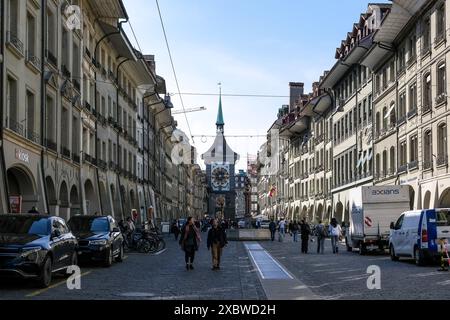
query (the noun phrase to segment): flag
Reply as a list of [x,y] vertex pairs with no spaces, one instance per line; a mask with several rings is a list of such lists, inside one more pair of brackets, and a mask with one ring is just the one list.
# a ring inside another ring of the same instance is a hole
[[272,186],[269,191],[269,192],[268,196],[272,198],[276,192],[276,187],[274,186]]

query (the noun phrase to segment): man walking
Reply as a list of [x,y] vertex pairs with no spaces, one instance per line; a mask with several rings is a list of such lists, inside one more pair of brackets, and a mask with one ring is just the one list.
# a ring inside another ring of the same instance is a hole
[[286,225],[286,221],[283,219],[281,219],[278,226],[279,234],[279,242],[283,242],[284,240]]
[[212,270],[220,270],[220,262],[223,249],[227,243],[227,239],[226,232],[219,225],[216,219],[213,219],[212,224],[212,228],[208,231],[207,244],[208,251],[211,247],[212,261]]
[[293,235],[293,242],[298,242],[298,235],[299,229],[299,225],[296,220],[292,223],[292,227],[291,225],[290,229]]
[[323,254],[324,252],[324,245],[325,239],[327,236],[327,232],[326,228],[323,224],[322,221],[319,221],[319,223],[316,227],[317,243],[317,251],[318,255],[319,253]]
[[271,221],[269,225],[269,229],[271,234],[271,241],[274,241],[275,237],[276,227],[276,225],[272,218]]
[[308,245],[310,232],[310,228],[308,224],[303,220],[301,222],[300,233],[301,231],[301,252],[307,254],[308,252]]

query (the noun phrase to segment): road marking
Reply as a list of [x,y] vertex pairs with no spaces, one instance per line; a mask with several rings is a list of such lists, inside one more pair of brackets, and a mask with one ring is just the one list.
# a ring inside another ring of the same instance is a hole
[[[33,292],[25,296],[28,297],[34,297],[41,294],[46,292],[63,284],[67,282],[67,279],[66,279],[49,286],[50,287],[39,290]],[[81,277],[85,276],[91,273],[92,271],[92,269],[81,274]]]

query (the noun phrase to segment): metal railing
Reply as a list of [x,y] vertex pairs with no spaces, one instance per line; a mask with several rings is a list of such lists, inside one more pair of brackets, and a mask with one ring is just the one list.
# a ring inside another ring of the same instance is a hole
[[23,124],[20,123],[10,118],[8,119],[9,125],[9,129],[10,129],[18,134],[22,136],[24,136],[24,128]]
[[50,64],[56,68],[57,68],[58,63],[58,59],[56,57],[50,50],[46,50],[46,54],[47,60]]
[[24,45],[22,41],[20,40],[19,39],[15,33],[11,31],[8,31],[7,34],[7,44],[8,44],[14,47],[19,53],[23,55],[24,53]]
[[439,155],[438,154],[436,161],[437,166],[447,165],[448,163],[448,155],[446,154],[441,155],[443,154]]

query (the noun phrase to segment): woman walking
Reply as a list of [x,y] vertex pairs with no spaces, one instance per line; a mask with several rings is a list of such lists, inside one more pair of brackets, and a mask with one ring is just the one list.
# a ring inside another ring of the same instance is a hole
[[212,228],[208,231],[207,244],[208,251],[211,247],[212,261],[213,266],[212,270],[220,270],[220,262],[223,249],[227,243],[227,238],[225,230],[219,225],[217,220],[213,219],[212,223]]
[[195,221],[192,217],[188,217],[186,224],[183,226],[179,243],[182,249],[185,253],[185,257],[186,267],[187,270],[194,270],[193,264],[195,256],[195,252],[198,250],[198,246],[201,241],[201,237],[199,231],[195,225]]
[[337,218],[332,218],[329,228],[329,234],[331,237],[332,246],[333,250],[333,253],[337,254],[338,253],[338,249],[339,239],[341,235],[342,231],[341,227],[338,223],[336,219]]

